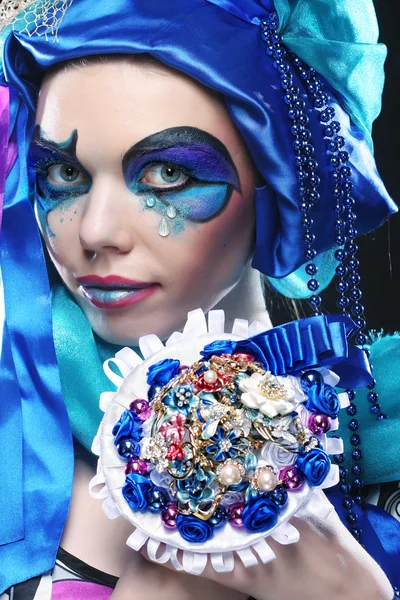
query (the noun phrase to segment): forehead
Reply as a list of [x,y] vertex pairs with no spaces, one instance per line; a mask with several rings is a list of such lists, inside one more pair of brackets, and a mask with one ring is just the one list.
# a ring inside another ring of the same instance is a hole
[[86,154],[88,150],[103,155],[121,154],[138,141],[156,132],[172,127],[189,125],[207,131],[220,139],[227,145],[238,143],[238,135],[219,95],[183,74],[164,66],[124,60],[113,60],[105,63],[95,63],[82,67],[72,67],[49,76],[43,82],[38,103],[36,122],[51,139],[60,142],[68,138],[74,129],[78,130],[77,152]]

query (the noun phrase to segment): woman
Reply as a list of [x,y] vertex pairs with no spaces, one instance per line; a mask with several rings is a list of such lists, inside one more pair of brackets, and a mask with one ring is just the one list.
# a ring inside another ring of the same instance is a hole
[[[152,332],[164,338],[183,325],[189,309],[223,307],[229,317],[269,320],[265,312],[260,277],[249,262],[271,277],[285,277],[308,259],[313,307],[319,311],[314,255],[346,240],[352,228],[336,216],[332,204],[332,171],[340,168],[331,157],[341,151],[342,141],[332,139],[331,154],[325,152],[327,132],[300,98],[288,98],[295,122],[292,133],[274,59],[265,54],[265,40],[278,61],[283,60],[278,38],[261,37],[260,19],[270,15],[273,5],[194,2],[192,7],[178,0],[164,7],[154,2],[114,5],[82,0],[70,6],[57,24],[50,9],[20,33],[12,33],[5,42],[4,74],[11,93],[9,163],[3,219],[3,273],[7,319],[2,356],[8,376],[6,394],[21,401],[22,410],[12,407],[6,430],[14,441],[23,430],[25,443],[15,442],[5,461],[3,481],[12,492],[13,516],[3,529],[4,555],[1,560],[5,588],[51,570],[67,514],[72,466],[68,419],[82,456],[76,456],[72,502],[60,547],[97,569],[120,578],[112,597],[153,597],[165,589],[167,598],[204,594],[206,584],[144,563],[122,546],[128,532],[124,523],[109,523],[85,493],[93,472],[87,452],[99,422],[98,393],[105,389],[94,365],[115,352],[115,344],[135,346],[140,336]],[[258,598],[319,598],[327,586],[337,598],[390,598],[392,594],[385,576],[334,517],[331,524],[302,524],[302,541],[295,550],[277,549],[278,560],[269,566],[245,571],[238,564],[233,575],[208,584],[215,597],[251,594]],[[394,209],[375,170],[365,131],[372,115],[349,93],[352,115],[364,130],[353,125],[340,105],[333,99],[336,116],[346,134],[350,156],[341,158],[350,164],[361,200],[356,209],[359,234],[378,225]],[[53,290],[54,341],[68,417],[61,399],[47,301],[46,275],[28,198],[31,192],[39,230],[64,285]],[[17,473],[24,461],[24,492],[8,483],[12,465]],[[299,181],[306,179],[306,215],[312,209],[313,222],[299,210]],[[291,146],[303,136],[295,172]],[[58,42],[41,36],[57,26]],[[341,171],[340,184],[348,182],[350,171]],[[70,62],[78,56],[111,56]],[[152,55],[166,65],[132,54]],[[307,85],[318,90],[313,72]],[[337,571],[342,562],[346,565],[338,582]],[[302,86],[302,65],[295,83]],[[349,199],[350,184],[340,191]],[[67,593],[54,583],[54,593]],[[31,287],[24,282],[35,272]],[[218,583],[236,590],[223,591]],[[33,303],[35,315],[25,309]],[[327,128],[334,119],[327,113]],[[297,576],[287,578],[288,568]]]

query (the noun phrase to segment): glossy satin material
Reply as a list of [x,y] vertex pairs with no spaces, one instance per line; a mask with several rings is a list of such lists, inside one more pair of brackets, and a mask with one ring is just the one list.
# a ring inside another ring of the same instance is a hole
[[[379,34],[373,0],[320,0],[316,3],[309,0],[242,0],[207,0],[249,23],[258,24],[263,17],[263,10],[277,11],[280,24],[279,30],[286,46],[323,76],[335,90],[341,94],[347,108],[353,119],[367,134],[371,134],[372,124],[381,111],[381,98],[384,81],[384,72],[382,67],[387,53],[386,46],[377,43]],[[366,89],[365,84],[366,79],[374,82]]]
[[357,329],[353,321],[348,317],[341,315],[331,315],[327,316],[317,316],[298,320],[279,326],[235,344],[235,352],[242,352],[251,354],[275,375],[299,375],[302,371],[323,366],[330,368],[340,377],[339,385],[343,388],[358,388],[366,385],[371,382],[372,378],[368,361],[365,352],[358,348],[348,344],[347,340],[352,336]]
[[103,415],[99,407],[100,393],[107,391],[117,391],[115,387],[106,376],[103,371],[103,362],[109,358],[113,357],[122,347],[113,344],[109,344],[95,336],[87,319],[83,312],[70,295],[64,285],[56,285],[52,289],[53,326],[54,342],[58,363],[63,395],[74,436],[89,452]]
[[[370,346],[371,362],[374,368],[373,373],[376,382],[376,389],[383,412],[388,415],[387,419],[378,423],[375,416],[370,413],[369,409],[371,405],[367,399],[368,390],[360,390],[357,394],[355,402],[358,408],[357,419],[361,420],[360,435],[362,439],[363,461],[362,460],[363,472],[362,477],[366,484],[372,484],[396,481],[400,481],[400,463],[398,459],[400,455],[400,403],[399,399],[400,381],[400,333],[379,338]],[[351,463],[351,448],[346,430],[346,422],[342,420],[340,434],[345,444],[345,453]]]
[[2,458],[0,462],[0,496],[2,517],[0,556],[0,589],[49,569],[53,563],[67,514],[72,483],[73,465],[72,440],[67,413],[63,402],[52,336],[50,296],[38,229],[32,227],[33,212],[28,200],[26,153],[26,139],[31,130],[27,108],[11,90],[10,128],[18,143],[18,156],[6,181],[1,238],[1,268],[5,294],[6,326],[3,333],[3,345],[1,361],[1,430]]
[[[400,523],[393,517],[381,509],[367,503],[363,508],[355,504],[352,510],[357,516],[357,526],[362,529],[362,542],[366,550],[376,561],[381,567],[387,576],[393,586],[400,587],[400,572],[399,568],[400,556]],[[335,508],[343,522],[346,522],[346,517],[348,512],[343,506],[343,495],[336,487],[330,490],[325,490],[325,492]]]
[[[261,19],[271,7],[255,0],[227,3],[250,18],[250,22],[207,0],[170,0],[166,3],[153,0],[79,0],[68,9],[59,29],[59,42],[14,31],[5,42],[4,65],[7,81],[20,92],[34,111],[40,80],[44,71],[57,62],[84,55],[115,53],[148,53],[222,93],[227,107],[249,148],[254,161],[267,184],[256,191],[257,235],[254,266],[266,274],[275,277],[282,277],[292,272],[304,262],[304,241],[299,210],[298,185],[292,160],[293,152],[289,121],[278,74],[273,65],[273,60],[266,55],[259,28],[254,19]],[[341,124],[350,158],[357,200],[355,211],[358,215],[357,228],[360,234],[375,228],[395,209],[377,173],[367,136],[351,122],[348,115],[338,103],[334,101],[337,119]],[[332,195],[331,169],[326,151],[326,141],[316,113],[307,97],[307,112],[311,116],[310,129],[319,167],[321,201],[311,212],[316,233],[315,250],[322,251],[334,246],[336,233],[333,223],[335,216]],[[295,83],[305,92],[303,81],[295,77]],[[353,41],[354,30],[343,32]],[[373,89],[376,82],[370,75],[369,84]]]
[[[307,284],[310,278],[305,271],[305,265],[303,265],[295,271],[285,277],[279,279],[270,277],[267,278],[273,288],[281,294],[287,297],[297,299],[306,299],[310,297],[310,291],[307,286]],[[318,281],[320,285],[319,292],[327,288],[335,275],[335,270],[339,262],[335,258],[335,249],[333,249],[318,255],[314,260],[314,264],[318,267]]]
[[[4,58],[5,78],[0,71],[0,84],[9,83],[11,94],[9,147],[13,140],[17,142],[18,156],[6,183],[0,248],[7,320],[3,333],[1,385],[7,400],[1,407],[2,460],[0,464],[2,515],[0,550],[0,589],[48,570],[52,567],[67,512],[71,488],[73,461],[70,429],[62,397],[52,335],[50,297],[44,258],[35,219],[29,200],[28,176],[26,166],[27,145],[32,133],[38,91],[43,73],[54,63],[78,56],[102,53],[149,53],[223,94],[226,105],[266,182],[256,193],[257,225],[257,243],[254,265],[269,276],[280,277],[292,272],[303,262],[304,246],[298,208],[298,183],[294,177],[292,141],[278,76],[265,52],[257,22],[273,5],[255,0],[225,0],[218,6],[204,0],[74,0],[60,27],[58,40],[14,32],[6,40]],[[335,102],[335,109],[347,142],[357,199],[358,229],[360,233],[376,227],[395,209],[378,175],[370,149],[368,136],[351,122],[346,112]],[[312,139],[320,166],[322,200],[312,216],[317,237],[316,250],[325,250],[334,244],[332,189],[322,130],[310,106]],[[283,0],[277,3],[284,40],[290,48],[290,28],[300,27],[289,9],[285,25]],[[366,94],[375,96],[381,82],[370,72]],[[313,37],[299,32],[298,43],[318,49]],[[343,35],[350,44],[366,41],[355,39],[355,29],[346,27]],[[345,71],[346,63],[341,64],[342,82],[355,77],[355,72]],[[339,323],[340,335],[345,348],[346,334]],[[308,2],[319,11],[324,3]],[[3,145],[0,162],[7,160]],[[357,61],[348,59],[352,70]],[[295,2],[286,5],[295,12]],[[81,420],[76,428],[86,429]],[[355,121],[361,120],[353,108]],[[375,67],[382,69],[378,58]],[[307,23],[313,24],[308,12]]]
[[[366,132],[371,132],[372,124],[381,110],[381,97],[384,80],[383,64],[387,53],[386,46],[377,43],[379,34],[375,11],[372,0],[319,0],[315,2],[308,0],[275,0],[276,9],[279,14],[284,43],[295,53],[322,75],[340,95],[354,122]],[[372,85],[365,85],[366,81],[372,81]]]

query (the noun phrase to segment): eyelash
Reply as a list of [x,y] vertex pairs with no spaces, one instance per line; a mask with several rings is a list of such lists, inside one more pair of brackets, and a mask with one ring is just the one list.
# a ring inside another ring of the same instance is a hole
[[[171,192],[180,192],[190,187],[197,179],[181,166],[159,161],[152,163],[148,163],[142,169],[137,181],[141,187],[140,193],[153,192],[160,194]],[[42,196],[46,195],[57,200],[62,200],[82,195],[87,192],[87,184],[75,184],[55,185],[51,184],[48,178],[48,172],[51,167],[57,165],[70,165],[81,172],[86,173],[79,166],[72,163],[63,162],[58,160],[46,158],[39,158],[29,169],[36,179],[36,185],[38,193]],[[188,178],[180,185],[163,186],[149,185],[140,181],[151,168],[164,166],[174,168]]]
[[[144,194],[147,192],[152,192],[161,195],[165,193],[174,192],[178,193],[191,187],[194,182],[198,181],[188,170],[181,166],[168,162],[154,161],[156,162],[147,163],[141,170],[136,180],[136,184],[140,186],[136,193]],[[187,180],[180,184],[168,186],[167,185],[159,186],[142,183],[141,180],[150,169],[156,167],[165,167],[163,166],[174,168],[187,177]]]
[[51,184],[48,178],[48,171],[52,166],[61,165],[69,165],[76,169],[82,173],[86,172],[78,166],[73,164],[73,162],[64,162],[59,160],[46,158],[40,158],[29,168],[35,178],[37,191],[41,196],[45,195],[53,199],[58,200],[70,199],[87,193],[87,184],[80,183],[72,185],[67,183],[64,185],[55,185]]

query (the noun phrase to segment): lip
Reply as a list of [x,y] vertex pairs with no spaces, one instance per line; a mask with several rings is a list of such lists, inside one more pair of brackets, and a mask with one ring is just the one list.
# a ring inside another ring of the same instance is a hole
[[104,277],[93,275],[86,275],[88,276],[78,277],[76,279],[81,286],[86,287],[102,287],[106,288],[109,287],[116,288],[143,289],[155,285],[155,282],[144,282],[132,280],[116,275],[111,275]]
[[112,275],[105,277],[101,277],[93,275],[76,278],[81,287],[83,297],[96,307],[105,310],[115,310],[127,307],[137,303],[154,293],[161,286],[157,283],[142,282],[126,279],[119,276]]

